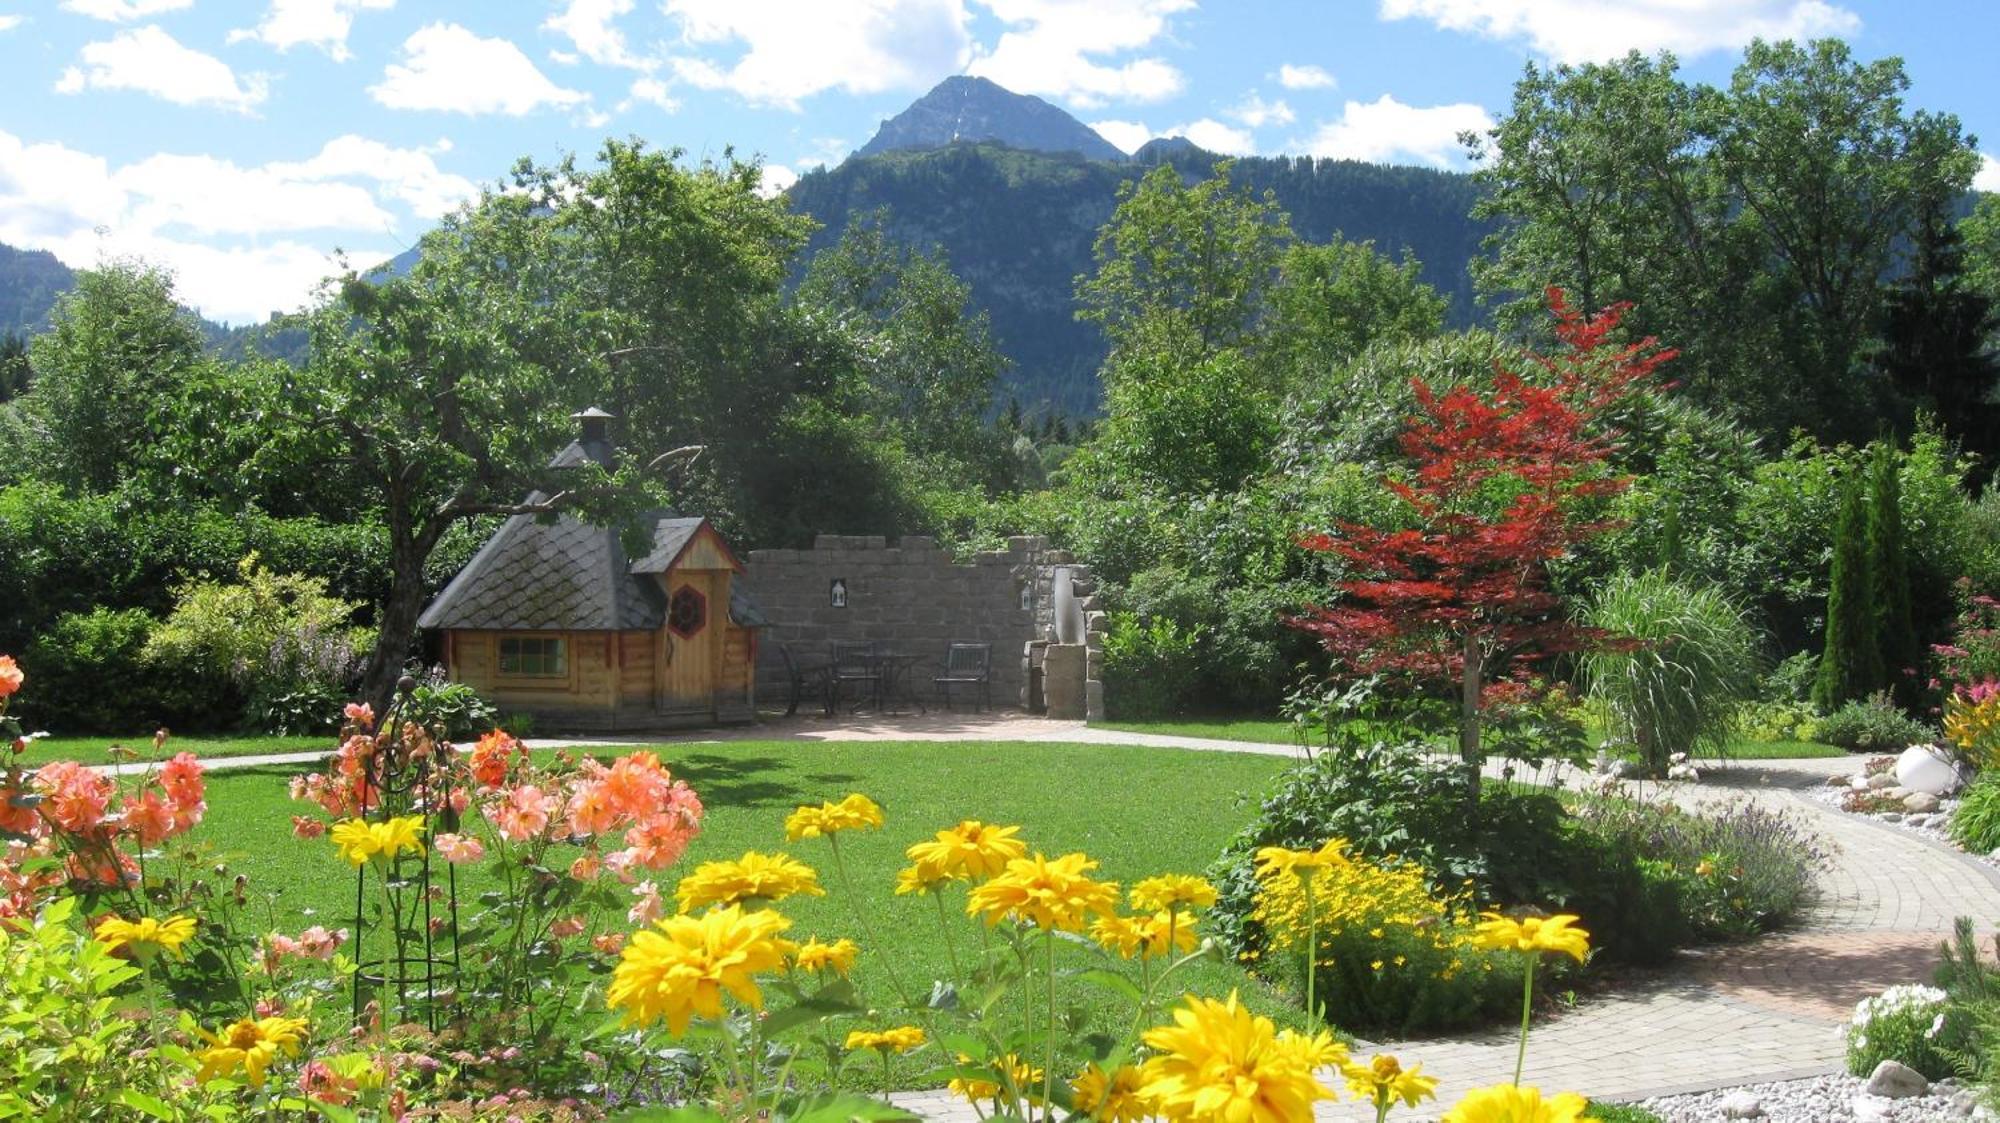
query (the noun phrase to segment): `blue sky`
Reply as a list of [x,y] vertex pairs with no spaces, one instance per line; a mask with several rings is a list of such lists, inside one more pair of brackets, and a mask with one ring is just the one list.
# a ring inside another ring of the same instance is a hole
[[1990,55],[2000,39],[2000,5],[1987,0],[492,0],[52,0],[0,3],[0,243],[49,250],[74,267],[129,254],[173,268],[184,300],[213,318],[242,323],[303,304],[342,251],[363,266],[405,249],[437,218],[524,157],[589,156],[605,136],[635,136],[700,157],[734,151],[763,158],[771,190],[819,163],[836,164],[915,97],[950,74],[973,73],[1060,105],[1128,151],[1153,135],[1185,134],[1207,147],[1237,154],[1306,154],[1462,168],[1456,133],[1491,125],[1525,62],[1602,60],[1632,50],[1674,50],[1691,78],[1722,82],[1750,38],[1841,36],[1864,58],[1904,57],[1916,107],[1955,112],[1986,153],[1979,186],[2000,191],[2000,100]]

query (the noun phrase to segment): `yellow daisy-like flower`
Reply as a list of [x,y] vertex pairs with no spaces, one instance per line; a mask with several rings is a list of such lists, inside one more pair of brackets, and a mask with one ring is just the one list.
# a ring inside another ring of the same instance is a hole
[[1105,916],[1092,923],[1090,931],[1091,937],[1107,950],[1126,958],[1152,959],[1174,953],[1184,954],[1193,950],[1197,943],[1194,919],[1164,909],[1149,916]]
[[1516,920],[1495,912],[1485,912],[1472,937],[1472,942],[1479,947],[1495,950],[1513,950],[1532,953],[1546,951],[1570,955],[1582,963],[1589,954],[1589,937],[1586,931],[1571,927],[1580,917],[1567,914],[1544,918],[1531,916]]
[[1152,1115],[1150,1103],[1140,1092],[1141,1070],[1135,1065],[1123,1065],[1108,1074],[1092,1062],[1073,1081],[1073,1104],[1076,1111],[1087,1115],[1097,1123],[1140,1123]]
[[898,872],[895,891],[896,895],[927,895],[935,892],[950,880],[944,872],[932,864],[920,862]]
[[882,808],[866,795],[854,793],[837,802],[824,802],[818,807],[800,806],[785,820],[787,841],[831,835],[843,830],[883,826],[884,820]]
[[1141,880],[1130,888],[1129,899],[1134,908],[1150,912],[1173,909],[1183,906],[1205,908],[1213,905],[1218,897],[1215,887],[1205,879],[1195,875],[1167,874]]
[[851,939],[843,938],[829,944],[812,938],[798,947],[792,957],[794,967],[800,970],[817,973],[831,970],[844,977],[852,970],[858,955],[858,947]]
[[196,1076],[199,1082],[243,1072],[252,1086],[263,1087],[266,1069],[279,1055],[296,1056],[307,1025],[306,1019],[281,1017],[249,1018],[245,1017],[215,1033],[197,1030],[211,1045],[197,1054],[201,1064]]
[[606,997],[609,1008],[622,1011],[627,1026],[650,1025],[664,1018],[674,1036],[684,1033],[693,1016],[717,1018],[722,1015],[721,995],[725,990],[750,1009],[762,1009],[762,996],[753,976],[783,968],[787,942],[777,935],[790,926],[790,920],[772,911],[745,912],[733,904],[692,917],[678,916],[658,919],[651,929],[635,932],[624,948]]
[[1330,839],[1314,850],[1298,850],[1273,846],[1260,848],[1255,855],[1256,871],[1259,877],[1275,877],[1290,874],[1309,877],[1312,871],[1337,865],[1347,861],[1345,839]]
[[1081,931],[1089,914],[1111,914],[1119,897],[1116,883],[1095,881],[1086,875],[1099,864],[1078,852],[1050,860],[1038,853],[1031,857],[1010,860],[1003,873],[969,892],[967,913],[983,916],[989,926],[1007,918],[1052,930]]
[[110,949],[128,947],[136,958],[146,962],[163,950],[178,958],[185,956],[181,946],[191,939],[197,927],[197,919],[190,917],[171,917],[163,922],[147,916],[133,921],[112,917],[101,922],[93,933],[95,939]]
[[1221,1120],[1230,1123],[1284,1123],[1311,1118],[1314,1101],[1333,1098],[1335,1093],[1317,1080],[1307,1060],[1309,1049],[1297,1035],[1279,1035],[1270,1019],[1250,1014],[1233,991],[1225,1002],[1190,996],[1173,1013],[1175,1025],[1151,1028],[1143,1036],[1144,1043],[1157,1052],[1141,1068],[1141,1090],[1161,1117],[1174,1120]]
[[376,859],[389,862],[402,852],[421,853],[423,849],[424,818],[413,815],[372,822],[357,818],[344,820],[334,825],[328,835],[344,858],[357,867]]
[[1311,1070],[1332,1067],[1343,1067],[1349,1062],[1349,1051],[1346,1045],[1335,1038],[1330,1031],[1322,1030],[1309,1036],[1291,1030],[1279,1031],[1275,1039],[1278,1047],[1292,1051],[1301,1063]]
[[913,1050],[925,1044],[926,1038],[924,1030],[916,1026],[902,1026],[880,1031],[855,1030],[850,1032],[845,1040],[845,1048],[851,1051],[873,1050],[888,1054],[902,1054]]
[[739,859],[705,862],[680,880],[676,890],[680,911],[685,913],[706,905],[734,905],[754,900],[777,901],[795,895],[823,896],[824,892],[812,868],[784,854],[766,854],[749,850]]
[[1443,1123],[1598,1123],[1597,1119],[1584,1114],[1588,1105],[1584,1096],[1566,1091],[1545,1099],[1537,1088],[1509,1084],[1471,1090],[1443,1118]]
[[[1042,1086],[1045,1074],[1043,1069],[1033,1067],[1010,1052],[995,1065],[990,1065],[997,1077],[1003,1069],[1015,1092],[1031,1103],[1042,1102],[1037,1090]],[[957,1077],[948,1082],[947,1089],[974,1104],[988,1100],[996,1100],[1001,1094],[1001,1084],[996,1080],[988,1080],[976,1077]],[[957,1060],[962,1067],[974,1064],[969,1056],[959,1053]]]
[[1379,1108],[1387,1107],[1400,1100],[1405,1106],[1415,1108],[1422,1099],[1434,1098],[1438,1079],[1420,1074],[1421,1062],[1405,1070],[1394,1055],[1376,1054],[1368,1064],[1350,1063],[1341,1066],[1349,1088],[1356,1097]]
[[1003,872],[1008,862],[1026,856],[1026,845],[1016,837],[1020,829],[1016,826],[998,826],[966,819],[953,828],[938,831],[933,840],[914,844],[906,850],[906,856],[919,867],[935,869],[944,877],[955,879],[980,879],[993,877]]

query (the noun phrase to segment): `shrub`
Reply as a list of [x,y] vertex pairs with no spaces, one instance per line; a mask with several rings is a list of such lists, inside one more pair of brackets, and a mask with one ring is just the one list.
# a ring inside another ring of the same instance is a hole
[[[1941,677],[1949,684],[1968,684],[2000,679],[2000,601],[1990,596],[1972,594],[1970,582],[1961,581],[1958,591],[1965,605],[1955,621],[1950,642],[1932,649],[1939,660]],[[1989,495],[2000,495],[1996,490]]]
[[[442,668],[434,668],[424,681],[419,683],[410,697],[411,719],[435,730],[441,730],[447,740],[462,740],[471,738],[496,727],[499,715],[497,708],[468,684],[451,682],[444,678]],[[505,727],[519,736],[525,736],[530,731],[510,725]]]
[[1956,1074],[1951,1057],[1969,1045],[1967,1018],[1950,1005],[1948,992],[1935,987],[1919,985],[1892,986],[1879,995],[1861,1000],[1848,1026],[1846,1063],[1850,1074],[1867,1076],[1882,1060],[1894,1060],[1916,1070],[1934,1081]]
[[1731,714],[1731,731],[1734,736],[1743,740],[1761,743],[1794,741],[1811,742],[1819,740],[1820,716],[1810,703],[1799,701],[1758,701],[1739,704]]
[[1826,861],[1817,841],[1797,818],[1743,801],[1698,815],[1669,806],[1603,799],[1583,804],[1576,814],[1582,829],[1672,871],[1680,881],[1683,915],[1694,936],[1705,939],[1740,939],[1782,926],[1800,916],[1816,894],[1815,872]]
[[1982,771],[1977,779],[1962,793],[1960,804],[1952,816],[1948,829],[1951,838],[1969,852],[1983,854],[2000,847],[2000,771]]
[[128,735],[147,733],[161,724],[174,728],[214,728],[219,720],[230,724],[241,710],[242,696],[230,683],[207,680],[174,666],[148,663],[142,653],[157,623],[145,610],[98,607],[87,612],[65,614],[35,638],[24,654],[23,663],[35,676],[33,691],[23,696],[23,716],[38,728],[66,734],[97,733]]
[[280,694],[257,697],[252,703],[251,720],[256,729],[277,735],[305,735],[337,732],[343,696],[331,686],[316,682],[307,682]]
[[1133,720],[1184,713],[1193,698],[1193,687],[1199,676],[1201,628],[1184,628],[1172,619],[1161,615],[1144,620],[1132,612],[1113,613],[1104,643],[1105,694],[1113,718]]
[[1637,746],[1647,767],[1656,774],[1664,772],[1672,755],[1706,750],[1718,754],[1727,743],[1731,705],[1752,695],[1756,685],[1758,639],[1741,612],[1718,588],[1685,586],[1659,570],[1612,577],[1587,610],[1584,618],[1592,626],[1635,642],[1604,647],[1583,656],[1582,667],[1591,695],[1607,704],[1615,733]]
[[1785,658],[1772,667],[1765,676],[1762,696],[1764,700],[1776,702],[1810,703],[1812,690],[1818,675],[1819,656],[1811,651],[1799,651]]
[[1816,736],[1819,741],[1855,752],[1885,752],[1898,751],[1912,744],[1933,742],[1938,738],[1937,730],[1904,714],[1881,694],[1843,705],[1820,720]]

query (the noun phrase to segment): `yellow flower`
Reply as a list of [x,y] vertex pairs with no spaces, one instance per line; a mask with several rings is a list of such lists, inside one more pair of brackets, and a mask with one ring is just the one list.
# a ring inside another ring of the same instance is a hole
[[328,835],[344,858],[357,868],[373,859],[392,860],[401,852],[422,853],[423,847],[424,818],[412,815],[376,822],[369,822],[360,818],[344,820],[334,825]]
[[811,972],[822,972],[830,969],[844,977],[852,970],[858,954],[858,948],[851,939],[843,938],[829,944],[812,938],[797,948],[792,957],[794,966],[798,969]]
[[1196,945],[1194,918],[1163,910],[1148,916],[1105,916],[1091,924],[1090,935],[1105,949],[1128,959],[1136,955],[1147,960],[1175,952],[1184,953],[1192,951]]
[[971,890],[966,911],[972,915],[983,914],[988,926],[1010,918],[1022,923],[1032,923],[1045,929],[1082,931],[1088,913],[1110,914],[1116,905],[1118,890],[1116,883],[1094,881],[1086,875],[1098,864],[1081,853],[1072,853],[1051,861],[1038,853],[1030,858],[1010,859],[1003,874]]
[[936,870],[941,877],[955,879],[990,878],[1002,872],[1009,861],[1026,856],[1026,845],[1015,837],[1021,828],[1014,826],[996,826],[966,819],[953,828],[937,831],[934,840],[914,844],[906,850],[906,855],[917,867]]
[[129,947],[136,958],[147,961],[164,949],[177,958],[185,957],[181,946],[192,938],[198,923],[193,917],[172,917],[163,922],[150,917],[144,917],[134,921],[113,917],[102,921],[93,932],[94,938],[108,948]]
[[1376,1054],[1368,1064],[1350,1063],[1341,1066],[1349,1087],[1355,1096],[1379,1108],[1388,1106],[1399,1100],[1408,1107],[1415,1108],[1422,1099],[1434,1098],[1438,1079],[1420,1074],[1421,1062],[1405,1070],[1394,1055]]
[[1517,921],[1496,912],[1484,912],[1472,938],[1475,946],[1495,950],[1513,950],[1532,953],[1546,951],[1570,955],[1582,963],[1589,953],[1588,932],[1570,927],[1579,917],[1565,914],[1546,918],[1530,916]]
[[850,1032],[845,1041],[845,1048],[849,1050],[876,1050],[885,1053],[903,1054],[922,1046],[926,1040],[925,1030],[916,1026],[901,1026],[878,1032],[858,1030]]
[[1093,1062],[1086,1067],[1073,1083],[1073,1105],[1075,1110],[1088,1116],[1097,1123],[1140,1123],[1152,1114],[1148,1101],[1139,1091],[1141,1070],[1133,1065],[1122,1065],[1108,1075]]
[[1290,874],[1307,876],[1310,871],[1339,865],[1346,861],[1346,841],[1339,839],[1330,839],[1314,850],[1295,850],[1276,846],[1260,848],[1255,854],[1256,870],[1258,877],[1269,878]]
[[1292,1051],[1309,1070],[1344,1066],[1349,1060],[1349,1051],[1346,1045],[1334,1038],[1330,1031],[1322,1030],[1310,1036],[1286,1030],[1278,1033],[1275,1039],[1278,1047]]
[[1217,898],[1217,890],[1206,879],[1193,875],[1167,874],[1141,880],[1131,888],[1129,900],[1134,908],[1150,912],[1173,909],[1183,905],[1198,908],[1213,906]]
[[[1005,1073],[1014,1094],[1024,1097],[1031,1103],[1040,1103],[1040,1096],[1033,1091],[1042,1086],[1045,1074],[1043,1069],[1032,1067],[1010,1052],[995,1067],[989,1063],[995,1077]],[[974,1077],[957,1077],[948,1082],[947,1089],[974,1104],[984,1100],[996,1100],[1001,1094],[1000,1082]],[[959,1054],[957,1060],[960,1066],[970,1066],[975,1063],[966,1054]]]
[[825,895],[813,869],[784,854],[765,854],[749,850],[740,859],[704,862],[679,882],[676,891],[680,911],[686,913],[705,905],[734,905],[754,900],[777,901],[793,895]]
[[1443,1123],[1599,1123],[1596,1119],[1583,1114],[1588,1105],[1583,1096],[1565,1091],[1545,1100],[1537,1088],[1512,1085],[1499,1085],[1471,1091],[1443,1117]]
[[823,802],[819,807],[799,806],[786,820],[787,841],[831,835],[843,830],[883,826],[883,811],[871,798],[855,792],[838,802]]
[[745,912],[732,904],[694,917],[676,916],[657,920],[651,929],[636,932],[624,948],[606,997],[609,1008],[623,1011],[627,1026],[652,1024],[664,1017],[673,1036],[682,1034],[693,1016],[716,1018],[722,1015],[721,993],[725,990],[751,1009],[762,1009],[762,996],[752,976],[782,968],[787,943],[777,935],[791,925],[789,920],[772,911]]
[[950,879],[942,870],[927,862],[919,862],[898,872],[895,891],[896,895],[927,895],[935,892]]
[[1317,1081],[1307,1060],[1310,1039],[1277,1034],[1270,1019],[1252,1015],[1232,992],[1226,1002],[1190,996],[1173,1013],[1175,1025],[1151,1028],[1142,1036],[1145,1044],[1158,1052],[1143,1065],[1141,1092],[1152,1101],[1156,1112],[1167,1119],[1216,1120],[1232,1123],[1285,1123],[1312,1118],[1314,1101],[1333,1098],[1334,1092]]
[[210,1047],[199,1052],[200,1066],[196,1081],[201,1082],[243,1071],[252,1086],[263,1087],[266,1069],[279,1055],[296,1056],[307,1024],[304,1019],[280,1017],[250,1018],[245,1017],[226,1027],[218,1033],[199,1030],[201,1037],[210,1042]]

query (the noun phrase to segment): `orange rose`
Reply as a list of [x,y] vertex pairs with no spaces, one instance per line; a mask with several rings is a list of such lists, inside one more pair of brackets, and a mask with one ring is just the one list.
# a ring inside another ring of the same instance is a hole
[[18,691],[25,677],[12,656],[0,655],[0,698],[8,697]]

